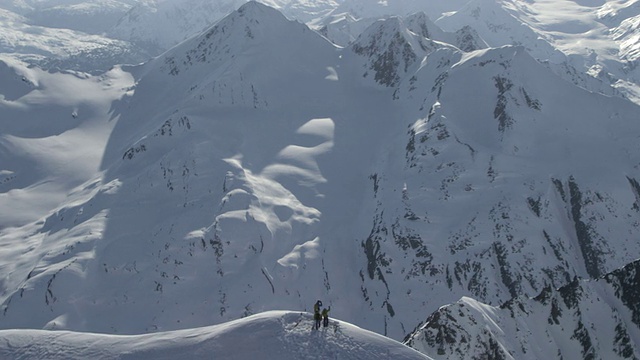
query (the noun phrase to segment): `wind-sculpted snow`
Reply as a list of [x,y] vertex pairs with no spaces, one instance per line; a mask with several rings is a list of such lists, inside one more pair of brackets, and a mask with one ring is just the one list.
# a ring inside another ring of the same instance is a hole
[[26,225],[48,215],[62,203],[73,189],[87,181],[94,180],[108,135],[112,128],[113,114],[108,114],[111,108],[133,83],[131,75],[117,68],[99,77],[69,73],[49,73],[37,68],[28,68],[24,63],[8,58],[0,58],[0,124],[2,131],[0,138],[0,198],[2,231],[6,231],[9,227]]
[[397,342],[347,323],[332,319],[329,327],[313,330],[313,321],[311,313],[274,311],[256,315],[239,320],[215,326],[143,335],[122,336],[61,331],[9,330],[0,331],[3,341],[0,345],[0,357],[7,359],[85,360],[89,358],[99,360],[122,359],[151,359],[155,360],[183,358],[191,359],[206,358],[237,360],[266,359],[291,360],[329,358],[336,359],[429,359],[428,357]]

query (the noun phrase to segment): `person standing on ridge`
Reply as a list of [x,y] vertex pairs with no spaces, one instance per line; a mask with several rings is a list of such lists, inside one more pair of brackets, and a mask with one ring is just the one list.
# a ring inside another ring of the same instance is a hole
[[329,308],[325,308],[322,310],[323,326],[324,327],[328,327],[329,323],[329,321],[328,314],[330,310],[330,305]]
[[314,329],[319,329],[321,322],[322,316],[321,318],[320,308],[322,305],[322,303],[319,299],[314,305],[314,321],[315,319]]

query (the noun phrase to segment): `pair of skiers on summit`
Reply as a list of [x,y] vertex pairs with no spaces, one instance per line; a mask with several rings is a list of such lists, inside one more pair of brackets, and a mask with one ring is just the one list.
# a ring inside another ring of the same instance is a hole
[[327,327],[329,323],[329,321],[328,314],[330,310],[330,305],[329,308],[324,308],[321,312],[320,309],[322,307],[322,303],[319,299],[314,305],[314,321],[315,319],[314,329],[319,329],[320,327],[321,319],[322,321],[323,327]]

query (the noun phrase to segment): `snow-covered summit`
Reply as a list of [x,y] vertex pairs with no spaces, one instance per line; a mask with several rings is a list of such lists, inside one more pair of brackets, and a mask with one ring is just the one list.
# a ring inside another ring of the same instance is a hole
[[391,359],[408,360],[426,360],[430,358],[400,343],[341,321],[331,319],[329,327],[313,330],[312,314],[296,312],[273,311],[255,315],[228,323],[207,327],[143,335],[133,335],[125,336],[59,331],[25,330],[1,330],[0,335],[3,340],[0,346],[0,358],[8,359],[84,360],[88,359],[107,360],[123,358],[141,360],[162,360],[206,358],[237,360],[251,360],[255,359],[274,360],[324,359],[383,360]]
[[[162,107],[164,112],[171,112],[178,108],[181,101],[193,102],[198,106],[238,107],[251,109],[262,108],[280,108],[297,104],[308,103],[311,107],[322,96],[313,94],[329,91],[323,87],[309,88],[307,84],[326,78],[336,66],[337,55],[335,46],[300,22],[288,19],[277,10],[255,1],[250,1],[198,35],[180,44],[135,70],[141,76],[133,101],[143,108],[147,106]],[[119,125],[126,126],[126,118]],[[170,87],[164,85],[171,81]],[[135,120],[136,127],[140,120]]]
[[378,21],[365,30],[350,46],[351,51],[363,58],[365,63],[362,72],[364,78],[371,78],[378,84],[392,88],[398,85],[406,75],[415,71],[425,57],[432,52],[446,45],[437,43],[421,35],[425,27],[419,27],[420,35],[411,31],[400,17],[391,17],[390,18]]
[[[242,57],[246,58],[260,52],[271,52],[273,57],[278,57],[285,61],[288,56],[305,56],[305,54],[295,54],[296,50],[303,46],[312,51],[320,52],[329,45],[327,41],[310,30],[307,26],[296,21],[288,20],[277,10],[255,1],[250,1],[199,35],[177,46],[166,53],[161,58],[167,66],[167,72],[172,75],[176,75],[197,63],[206,63],[210,70],[221,66],[224,62],[239,61]],[[238,66],[247,66],[245,62]],[[265,58],[264,63],[270,63]]]
[[128,41],[144,48],[151,53],[158,54],[202,31],[243,4],[247,0],[229,0],[215,1],[189,0],[172,1],[161,0],[157,1],[141,1],[116,23],[108,32],[111,37]]

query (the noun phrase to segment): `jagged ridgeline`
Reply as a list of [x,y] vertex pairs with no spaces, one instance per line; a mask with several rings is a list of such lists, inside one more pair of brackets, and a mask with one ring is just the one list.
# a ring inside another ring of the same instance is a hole
[[[594,280],[580,280],[576,278],[566,285],[557,289],[547,286],[538,296],[531,298],[520,296],[512,299],[499,306],[490,306],[465,297],[456,304],[443,307],[433,314],[404,340],[406,344],[436,358],[440,357],[457,358],[530,359],[634,359],[638,357],[638,343],[634,335],[640,328],[640,298],[638,293],[640,278],[640,261],[635,261],[630,264]],[[556,344],[553,346],[540,346],[543,344]]]
[[[442,305],[463,301],[439,310],[426,325],[449,319],[443,312],[458,308],[493,309],[512,299],[526,299],[526,305],[491,311],[521,311],[533,320],[557,299],[551,322],[535,323],[551,332],[570,316],[576,321],[556,339],[567,339],[548,356],[567,353],[572,346],[586,356],[610,343],[620,345],[612,354],[636,352],[630,317],[621,308],[613,315],[621,329],[618,340],[598,337],[591,330],[610,323],[578,318],[562,296],[565,286],[600,288],[607,280],[597,280],[637,259],[640,221],[640,155],[638,106],[625,99],[588,90],[554,73],[555,68],[534,59],[530,46],[493,46],[471,27],[445,32],[423,14],[374,20],[345,47],[332,43],[327,37],[265,5],[249,2],[197,35],[143,65],[120,68],[135,77],[135,86],[123,88],[117,100],[102,109],[106,120],[117,120],[107,140],[100,167],[94,178],[73,189],[42,221],[0,232],[2,238],[20,246],[20,261],[12,264],[0,292],[3,328],[47,328],[130,334],[211,325],[273,309],[308,309],[321,298],[337,317],[399,340]],[[460,356],[464,344],[478,344],[481,354],[509,357],[532,345],[516,345],[528,336],[503,339],[479,325],[478,333],[464,333],[489,318],[483,317],[436,335],[420,349],[435,356]],[[0,169],[7,179],[20,176],[19,171]],[[594,302],[601,293],[583,290]],[[30,92],[28,84],[15,92]]]

